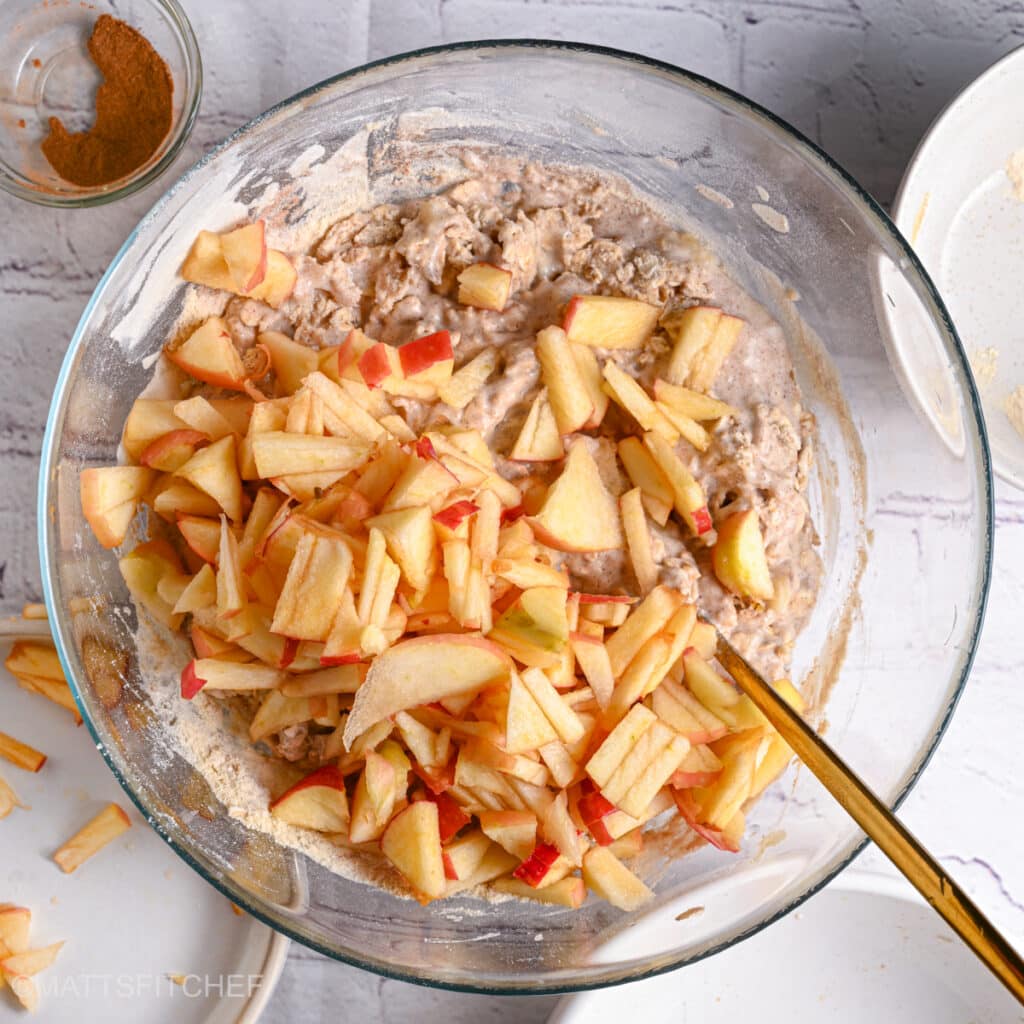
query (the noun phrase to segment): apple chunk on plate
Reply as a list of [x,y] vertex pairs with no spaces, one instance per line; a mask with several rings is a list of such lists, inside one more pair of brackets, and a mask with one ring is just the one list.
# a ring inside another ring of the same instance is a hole
[[400,642],[376,657],[364,682],[357,692],[343,735],[347,750],[356,738],[379,721],[402,710],[434,702],[450,696],[478,691],[493,683],[502,682],[509,677],[512,661],[498,646],[480,637],[458,634],[434,634]]
[[328,833],[339,833],[347,830],[349,815],[344,779],[336,766],[330,765],[321,768],[301,780],[272,802],[269,809],[275,817],[290,824]]
[[571,446],[561,475],[549,488],[541,509],[529,521],[538,539],[543,543],[558,550],[569,551],[599,551],[617,549],[622,546],[622,533],[617,502],[604,485],[597,467],[585,441],[580,439]]

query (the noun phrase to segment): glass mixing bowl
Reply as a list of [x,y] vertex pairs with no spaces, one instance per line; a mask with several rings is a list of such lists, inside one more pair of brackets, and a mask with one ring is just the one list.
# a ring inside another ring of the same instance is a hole
[[[593,900],[579,912],[516,901],[494,904],[463,898],[426,907],[339,877],[233,820],[170,742],[138,672],[133,635],[135,616],[111,552],[99,549],[81,515],[77,478],[82,466],[115,461],[122,424],[185,304],[188,290],[176,273],[199,228],[219,230],[245,216],[267,215],[273,244],[307,245],[336,216],[371,203],[429,191],[466,172],[453,154],[458,145],[602,168],[625,177],[682,225],[697,224],[742,281],[788,328],[799,382],[821,428],[812,498],[827,575],[818,608],[794,650],[794,674],[817,699],[816,714],[833,744],[889,805],[897,805],[926,763],[954,708],[975,651],[989,579],[992,531],[991,482],[984,430],[966,361],[941,301],[909,247],[877,205],[825,155],[777,118],[718,85],[657,61],[590,47],[542,42],[497,42],[440,48],[378,62],[312,88],[256,119],[184,176],[139,225],[100,282],[77,329],[58,382],[43,451],[39,519],[45,597],[64,664],[96,743],[133,801],[180,855],[236,903],[297,940],[327,955],[390,976],[454,988],[511,994],[562,991],[620,982],[691,963],[765,927],[823,885],[854,858],[864,837],[808,773],[793,765],[749,814],[749,838],[735,857],[709,848],[661,863],[655,841],[646,866],[657,896],[643,929],[630,930],[639,918]],[[122,687],[114,686],[90,636],[128,654]]]

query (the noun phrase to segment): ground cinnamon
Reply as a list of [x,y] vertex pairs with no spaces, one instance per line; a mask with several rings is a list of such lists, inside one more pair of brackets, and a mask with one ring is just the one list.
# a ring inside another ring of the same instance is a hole
[[101,15],[96,22],[88,44],[89,53],[104,79],[95,96],[96,119],[89,131],[69,133],[58,118],[50,117],[50,133],[42,144],[42,151],[58,175],[70,183],[82,186],[103,186],[126,176],[144,164],[155,152],[171,129],[173,80],[167,65],[145,37],[126,23],[109,15]]

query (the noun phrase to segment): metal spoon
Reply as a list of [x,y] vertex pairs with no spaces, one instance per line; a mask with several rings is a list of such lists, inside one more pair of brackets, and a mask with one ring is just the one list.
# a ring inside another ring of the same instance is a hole
[[862,829],[1020,1003],[1024,1005],[1024,962],[1003,936],[912,835],[832,749],[803,719],[745,660],[716,629],[717,639],[716,657],[738,685],[803,762]]

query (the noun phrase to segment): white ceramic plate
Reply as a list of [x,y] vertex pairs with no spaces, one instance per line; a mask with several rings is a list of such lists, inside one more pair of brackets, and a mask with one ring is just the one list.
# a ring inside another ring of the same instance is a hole
[[[287,955],[288,941],[248,915],[238,916],[224,897],[189,869],[144,822],[101,758],[84,726],[76,728],[69,712],[21,689],[0,665],[0,729],[48,754],[44,768],[34,776],[0,759],[0,772],[32,810],[16,810],[0,823],[0,901],[28,906],[33,912],[32,946],[66,940],[56,964],[36,977],[41,994],[39,1017],[51,1024],[92,1021],[158,1024],[254,1024],[272,992]],[[111,800],[127,810],[134,826],[71,875],[65,875],[51,859],[52,852]],[[6,991],[0,993],[0,1024],[28,1019]],[[0,635],[0,662],[7,656],[11,640]],[[0,634],[12,625],[0,622]]]
[[[927,1022],[931,1024],[1021,1024],[1023,1010],[906,883],[882,875],[847,873],[783,920],[725,952],[678,971],[642,982],[568,997],[558,1005],[548,1024],[734,1024],[744,1020],[763,1024],[862,1024],[869,1021]],[[628,941],[629,932],[613,941]]]
[[991,348],[998,351],[995,378],[988,382],[976,371],[996,472],[1013,485],[1024,488],[1024,438],[1014,429],[1003,408],[1009,394],[1024,382],[1024,203],[1015,199],[1005,168],[1012,153],[1024,147],[1024,47],[1007,55],[967,87],[935,121],[909,164],[893,208],[894,221],[914,247],[945,300],[969,357],[977,364],[976,352]]

